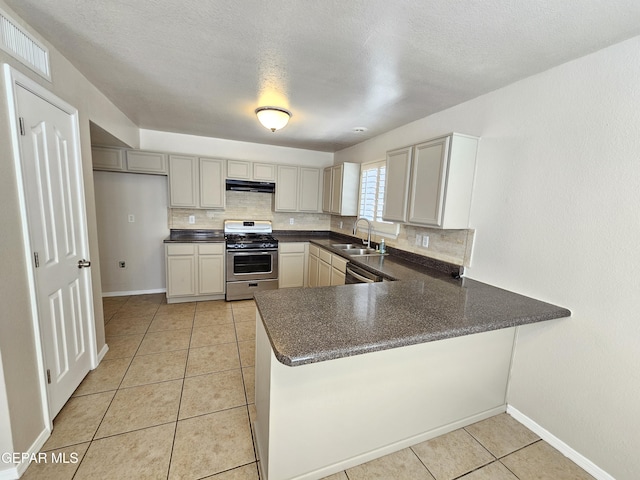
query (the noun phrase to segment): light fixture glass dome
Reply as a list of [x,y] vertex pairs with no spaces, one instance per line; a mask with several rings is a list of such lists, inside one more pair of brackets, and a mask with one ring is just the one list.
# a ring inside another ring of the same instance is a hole
[[289,111],[279,107],[259,107],[255,112],[261,124],[266,128],[274,132],[286,126],[292,115]]

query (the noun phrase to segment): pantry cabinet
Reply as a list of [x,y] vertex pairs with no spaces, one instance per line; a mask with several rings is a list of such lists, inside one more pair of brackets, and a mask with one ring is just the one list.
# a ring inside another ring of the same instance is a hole
[[360,176],[360,165],[356,163],[344,163],[342,164],[325,168],[323,172],[323,197],[322,208],[324,212],[344,216],[357,216],[358,212],[358,200]]
[[383,216],[385,220],[444,229],[468,229],[475,167],[478,138],[454,133],[412,146],[388,152],[386,167],[387,180]]
[[166,280],[167,290],[166,295],[168,303],[189,302],[199,300],[212,300],[224,298],[225,288],[225,249],[224,243],[209,243],[205,244],[185,243],[171,243],[165,245],[166,259]]
[[220,159],[178,155],[169,155],[169,199],[171,207],[179,208],[225,209],[225,160]]

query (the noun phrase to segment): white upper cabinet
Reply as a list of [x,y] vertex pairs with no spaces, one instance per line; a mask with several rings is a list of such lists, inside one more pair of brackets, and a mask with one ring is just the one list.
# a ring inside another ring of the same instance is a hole
[[124,150],[115,148],[92,146],[92,162],[94,170],[117,171],[126,171],[124,159]]
[[360,175],[360,164],[354,163],[345,163],[331,167],[324,168],[323,176],[324,182],[322,208],[324,212],[344,216],[356,216],[358,213],[358,199]]
[[388,152],[387,157],[387,182],[383,218],[387,220],[446,229],[468,229],[478,138],[457,134],[452,134],[413,146]]
[[276,165],[272,164],[260,163],[254,162],[252,166],[253,175],[252,179],[256,181],[261,181],[276,182]]
[[251,177],[251,162],[247,161],[237,160],[227,160],[227,178],[249,180]]
[[152,174],[167,175],[167,154],[158,152],[149,152],[137,150],[127,150],[126,154],[127,170],[131,172]]
[[409,184],[413,147],[407,147],[388,152],[386,158],[386,177],[385,192],[383,210],[383,220],[402,223],[407,223],[407,209],[408,197],[410,182]]
[[275,211],[300,212],[320,212],[320,169],[309,167],[301,167],[286,165],[277,165],[277,173],[275,197]]
[[234,179],[259,181],[276,182],[276,165],[272,164],[255,162],[240,160],[227,160],[227,178]]
[[306,167],[299,167],[299,189],[298,210],[302,212],[318,212],[320,209],[320,170],[316,168]]
[[222,159],[193,157],[195,156],[169,155],[169,194],[170,206],[176,208],[192,208],[225,209],[225,169],[226,161]]
[[112,171],[137,173],[163,175],[167,175],[167,154],[158,152],[153,152],[106,147],[92,146],[92,162],[94,170]]

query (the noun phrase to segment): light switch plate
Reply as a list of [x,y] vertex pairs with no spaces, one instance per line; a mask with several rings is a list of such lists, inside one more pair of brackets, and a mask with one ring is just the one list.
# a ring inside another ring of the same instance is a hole
[[422,239],[422,247],[427,248],[428,248],[429,244],[429,237],[428,235],[424,235]]
[[189,215],[188,219],[188,223],[191,224],[195,224],[195,216],[193,215]]
[[415,245],[420,246],[422,243],[422,235],[418,234],[416,234],[415,239]]

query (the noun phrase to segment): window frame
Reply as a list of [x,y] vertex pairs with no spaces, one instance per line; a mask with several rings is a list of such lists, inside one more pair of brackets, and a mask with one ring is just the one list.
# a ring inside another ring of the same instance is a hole
[[[376,178],[376,186],[375,199],[373,208],[374,212],[374,221],[363,215],[362,205],[363,193],[363,183],[365,172],[374,168],[384,168],[386,174],[386,159],[367,162],[362,162],[360,170],[358,200],[358,218],[366,218],[371,221],[372,227],[372,232],[380,236],[396,239],[398,236],[400,228],[400,224],[392,222],[384,221],[381,218],[384,205],[384,193],[383,196],[382,205],[379,205],[379,189],[380,175],[377,171]],[[366,233],[366,229],[363,223],[358,223],[358,231]],[[375,212],[380,212],[380,217],[375,218]]]

